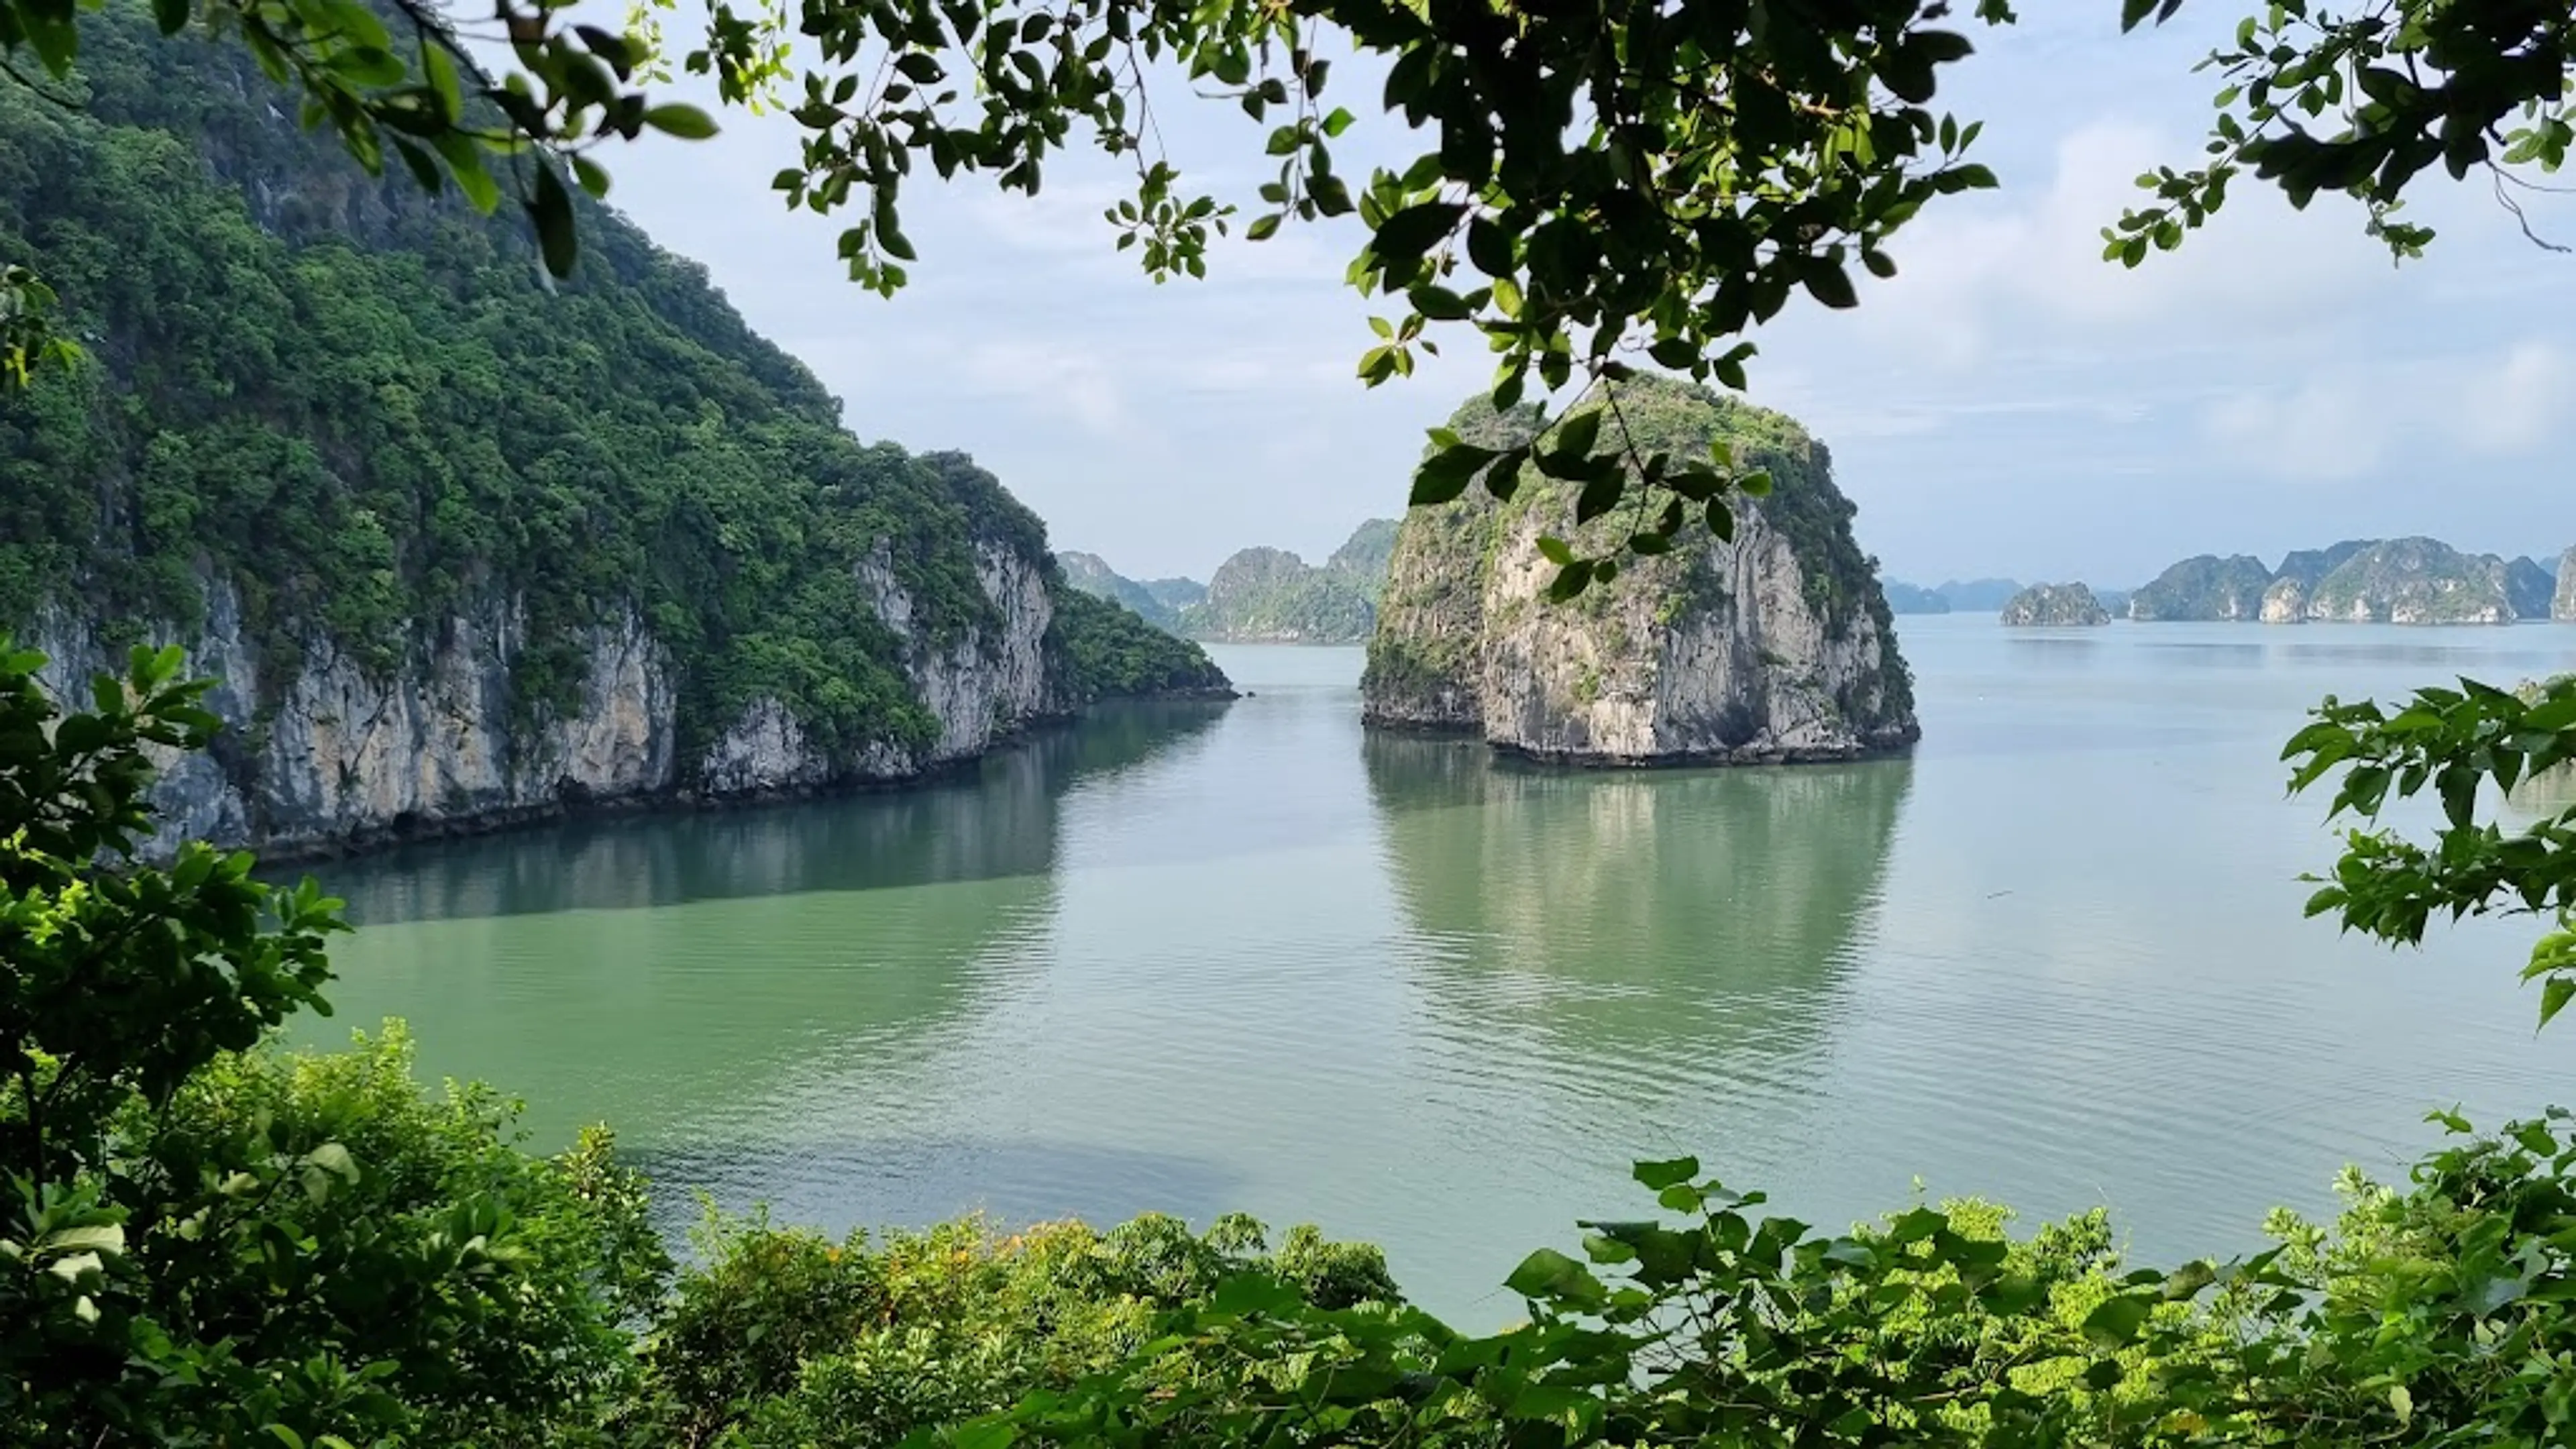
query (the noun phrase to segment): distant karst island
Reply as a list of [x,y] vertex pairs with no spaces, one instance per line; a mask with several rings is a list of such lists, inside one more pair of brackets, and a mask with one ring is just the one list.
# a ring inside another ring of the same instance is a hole
[[1999,624],[2017,627],[2064,626],[2100,626],[2110,624],[2112,616],[2089,587],[2081,583],[2031,585],[2014,594],[1999,611]]
[[[1982,578],[1967,580],[1950,580],[1931,587],[1890,579],[1883,584],[1891,612],[1902,615],[1999,612],[2026,589],[2025,584],[2010,578]],[[2095,584],[2086,585],[2098,604],[2115,617],[2125,612],[2131,591]]]
[[2079,583],[2023,585],[2009,579],[1979,579],[1924,586],[1889,580],[1884,589],[1893,614],[1997,611],[1999,623],[2011,626],[2079,625],[2121,618],[2139,622],[2390,623],[2406,625],[2501,624],[2535,620],[2576,620],[2576,547],[2551,564],[2531,558],[2466,553],[2436,539],[2420,537],[2345,540],[2323,548],[2290,551],[2274,567],[2251,555],[2204,554],[2180,560],[2134,591]]
[[2465,553],[2433,538],[2410,537],[2385,540],[2346,540],[2321,549],[2292,551],[2273,569],[2251,555],[2199,555],[2174,564],[2131,596],[2127,615],[2135,621],[2232,621],[2274,623],[2508,624],[2521,620],[2576,618],[2576,599],[2561,584],[2569,576],[2564,556],[2555,569],[2529,558]]
[[1245,548],[1225,560],[1205,584],[1181,577],[1138,582],[1120,575],[1099,555],[1072,551],[1057,555],[1070,587],[1120,603],[1169,633],[1204,642],[1351,645],[1364,643],[1371,635],[1398,527],[1394,519],[1372,519],[1363,523],[1321,566],[1309,565],[1296,553],[1269,547]]

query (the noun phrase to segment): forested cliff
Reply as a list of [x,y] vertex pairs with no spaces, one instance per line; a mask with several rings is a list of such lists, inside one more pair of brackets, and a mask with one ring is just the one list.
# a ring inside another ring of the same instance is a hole
[[582,799],[758,793],[908,776],[985,749],[1023,725],[1106,693],[1223,687],[1202,654],[1117,609],[1067,608],[1041,522],[965,456],[863,444],[841,428],[838,404],[802,366],[750,332],[704,275],[601,207],[585,207],[580,271],[550,289],[517,225],[355,170],[332,141],[304,134],[239,50],[160,41],[131,13],[86,31],[77,110],[0,86],[0,259],[30,263],[53,283],[90,359],[0,410],[0,625],[54,656],[58,681],[106,665],[142,637],[183,643],[196,670],[222,675],[228,742],[168,781],[168,832],[290,846],[489,821]]

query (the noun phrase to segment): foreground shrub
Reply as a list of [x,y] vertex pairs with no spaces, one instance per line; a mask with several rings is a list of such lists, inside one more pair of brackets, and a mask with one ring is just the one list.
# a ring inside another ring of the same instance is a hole
[[139,1444],[302,1445],[334,1436],[357,1442],[502,1445],[570,1442],[597,1427],[634,1368],[624,1323],[656,1302],[668,1261],[646,1222],[642,1189],[598,1134],[551,1161],[518,1150],[505,1106],[477,1090],[433,1100],[412,1085],[410,1046],[397,1030],[340,1057],[296,1057],[259,1050],[261,1035],[293,1011],[320,1006],[324,936],[339,927],[338,905],[311,886],[281,892],[251,878],[249,855],[187,845],[165,869],[131,856],[148,823],[149,747],[201,748],[213,724],[176,676],[178,653],[137,651],[129,679],[100,681],[93,711],[60,714],[35,685],[36,656],[0,649],[0,1184],[0,1442],[15,1446]]
[[1376,1248],[1325,1242],[1311,1227],[1292,1230],[1274,1253],[1262,1227],[1238,1215],[1195,1235],[1177,1218],[1148,1214],[1104,1233],[1071,1221],[1005,1233],[983,1218],[835,1243],[808,1230],[772,1228],[765,1219],[713,1219],[700,1233],[701,1262],[684,1273],[651,1336],[649,1389],[634,1429],[660,1442],[816,1446],[890,1445],[919,1430],[1001,1410],[1029,1392],[1064,1388],[1121,1363],[1145,1345],[1160,1317],[1207,1301],[1223,1284],[1252,1275],[1283,1277],[1314,1302],[1334,1305],[1394,1298],[1396,1288]]
[[2238,1263],[2127,1270],[2098,1212],[2011,1240],[2002,1210],[1977,1202],[1915,1207],[1844,1235],[1820,1235],[1702,1177],[1691,1159],[1638,1165],[1665,1217],[1589,1224],[1581,1259],[1548,1249],[1531,1255],[1510,1278],[1530,1318],[1497,1335],[1469,1336],[1391,1300],[1330,1309],[1258,1269],[1163,1317],[1155,1337],[1121,1364],[934,1436],[964,1449],[989,1449],[1020,1440],[1059,1446],[1266,1445],[1636,1446],[2372,1444],[2562,1445],[2576,1435],[2576,1275],[2576,1142],[2564,1112],[2484,1138],[2443,1116],[2467,1141],[2429,1156],[2401,1189],[2346,1175],[2347,1208],[2330,1227],[2275,1214],[2276,1246]]

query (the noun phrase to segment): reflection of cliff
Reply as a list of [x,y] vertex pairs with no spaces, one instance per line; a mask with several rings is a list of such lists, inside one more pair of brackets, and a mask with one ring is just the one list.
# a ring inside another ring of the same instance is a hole
[[1132,766],[1215,723],[1225,702],[1172,700],[1097,706],[1076,727],[1046,731],[932,786],[769,807],[587,820],[481,840],[426,845],[310,867],[362,925],[522,913],[637,908],[716,898],[884,888],[1048,873],[1054,864],[1056,801],[1083,778]]
[[976,771],[935,788],[763,809],[593,823],[407,851],[318,868],[326,886],[350,899],[361,928],[335,945],[337,1020],[299,1022],[300,1039],[331,1045],[389,1015],[408,1019],[421,1045],[424,1076],[486,1079],[534,1104],[530,1125],[542,1145],[563,1142],[580,1123],[606,1119],[647,1150],[753,1145],[834,1104],[797,1102],[801,1086],[925,1052],[1021,961],[1020,943],[1043,940],[1054,912],[1059,801],[1081,782],[1140,763],[1206,730],[1225,706],[1174,702],[1122,706],[983,762]]
[[1441,946],[1431,998],[1448,1008],[1543,1033],[1572,1067],[1672,1047],[1688,1054],[1751,1045],[1749,1034],[1810,1036],[1843,965],[1856,922],[1875,898],[1911,774],[1902,759],[1797,769],[1638,774],[1570,774],[1523,769],[1457,742],[1371,735],[1365,760],[1400,896],[1417,932]]

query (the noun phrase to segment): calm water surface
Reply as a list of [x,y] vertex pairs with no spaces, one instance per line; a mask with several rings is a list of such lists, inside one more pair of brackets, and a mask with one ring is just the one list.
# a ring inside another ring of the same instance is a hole
[[979,1205],[1007,1218],[1243,1210],[1385,1243],[1402,1280],[1436,1310],[1489,1321],[1513,1306],[1493,1287],[1528,1247],[1569,1241],[1573,1219],[1638,1211],[1628,1161],[1687,1152],[1804,1218],[1835,1224],[1902,1204],[1911,1191],[1996,1196],[2039,1216],[2110,1203],[2136,1251],[2161,1259],[2248,1247],[2269,1204],[2321,1209],[2340,1164],[2390,1171],[2432,1138],[2421,1113],[2458,1103],[2486,1119],[2576,1097],[2576,1031],[2534,1038],[2534,997],[2513,984],[2531,923],[2470,923],[2400,956],[2300,919],[2301,873],[2331,859],[2319,801],[2286,802],[2276,750],[2319,695],[2387,694],[2464,672],[2503,682],[2576,665],[2576,630],[2151,625],[2037,634],[1957,615],[1901,620],[1926,736],[1913,760],[1779,770],[1549,774],[1494,760],[1480,744],[1366,735],[1357,722],[1358,650],[1218,649],[1248,700],[1126,709],[1042,739],[945,786],[778,809],[585,824],[324,867],[363,927],[339,946],[338,1018],[308,1040],[395,1015],[412,1023],[426,1074],[484,1078],[525,1097],[540,1146],[604,1118],[655,1174],[676,1220],[694,1189],[823,1225],[925,1221]]

